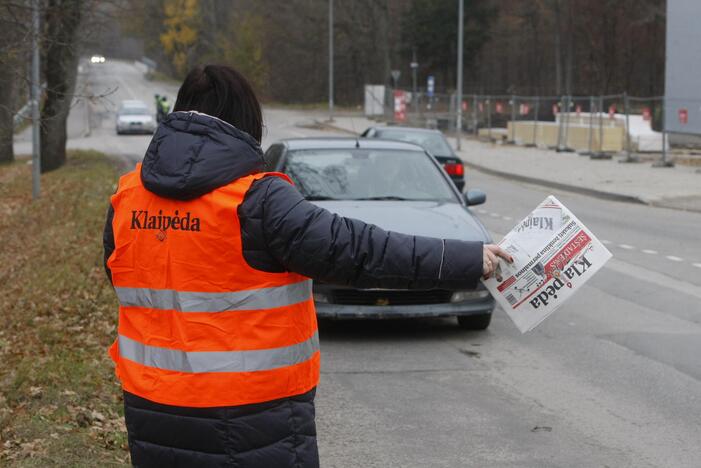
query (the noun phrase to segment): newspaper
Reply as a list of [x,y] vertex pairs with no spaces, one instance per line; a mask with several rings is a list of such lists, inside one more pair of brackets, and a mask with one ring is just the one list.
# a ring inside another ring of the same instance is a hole
[[498,244],[514,258],[513,265],[500,260],[496,275],[483,282],[492,295],[507,313],[522,333],[533,329],[563,304],[613,256],[608,249],[562,204],[551,194],[523,220],[514,227]]

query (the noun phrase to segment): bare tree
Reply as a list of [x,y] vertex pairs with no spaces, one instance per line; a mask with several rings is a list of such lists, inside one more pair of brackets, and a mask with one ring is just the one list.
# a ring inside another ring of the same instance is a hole
[[22,58],[27,49],[24,47],[27,30],[21,26],[27,16],[28,10],[25,6],[8,2],[0,6],[0,84],[0,135],[0,162],[10,162],[14,160],[13,142],[14,116],[20,101],[17,97],[22,94],[20,85],[24,78],[24,71],[22,67]]
[[47,91],[45,101],[41,111],[41,164],[42,172],[51,171],[63,165],[66,160],[67,120],[75,89],[79,56],[78,49],[78,29],[87,6],[85,0],[49,0],[44,14],[47,44],[44,65]]

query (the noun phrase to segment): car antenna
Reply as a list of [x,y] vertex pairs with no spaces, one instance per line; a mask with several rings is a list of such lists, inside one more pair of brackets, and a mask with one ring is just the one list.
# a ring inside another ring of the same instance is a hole
[[358,148],[360,148],[359,139],[360,138],[356,137],[356,143],[355,147]]

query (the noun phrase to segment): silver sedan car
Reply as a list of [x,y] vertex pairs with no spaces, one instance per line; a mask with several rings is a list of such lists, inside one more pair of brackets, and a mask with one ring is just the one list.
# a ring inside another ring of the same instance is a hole
[[116,130],[117,134],[135,133],[141,133],[152,134],[156,129],[157,125],[154,113],[143,101],[137,100],[124,100],[121,104],[116,116]]
[[[436,159],[420,146],[403,142],[378,139],[334,138],[304,138],[283,140],[270,146],[265,156],[268,170],[288,173],[307,200],[342,216],[359,219],[390,231],[434,237],[491,243],[492,239],[486,229],[469,207],[486,202],[486,193],[475,189],[461,195]],[[313,289],[317,316],[334,319],[374,319],[420,317],[456,317],[461,328],[483,330],[489,326],[495,303],[489,292],[481,285],[472,290],[452,291],[439,289],[413,290],[360,289],[314,281]]]

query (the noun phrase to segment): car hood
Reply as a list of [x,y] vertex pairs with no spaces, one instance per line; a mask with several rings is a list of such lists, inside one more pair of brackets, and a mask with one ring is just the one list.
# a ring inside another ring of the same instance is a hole
[[345,217],[353,218],[376,225],[386,230],[407,234],[470,241],[491,242],[491,238],[482,224],[468,209],[457,203],[453,203],[422,201],[313,201],[317,205]]

